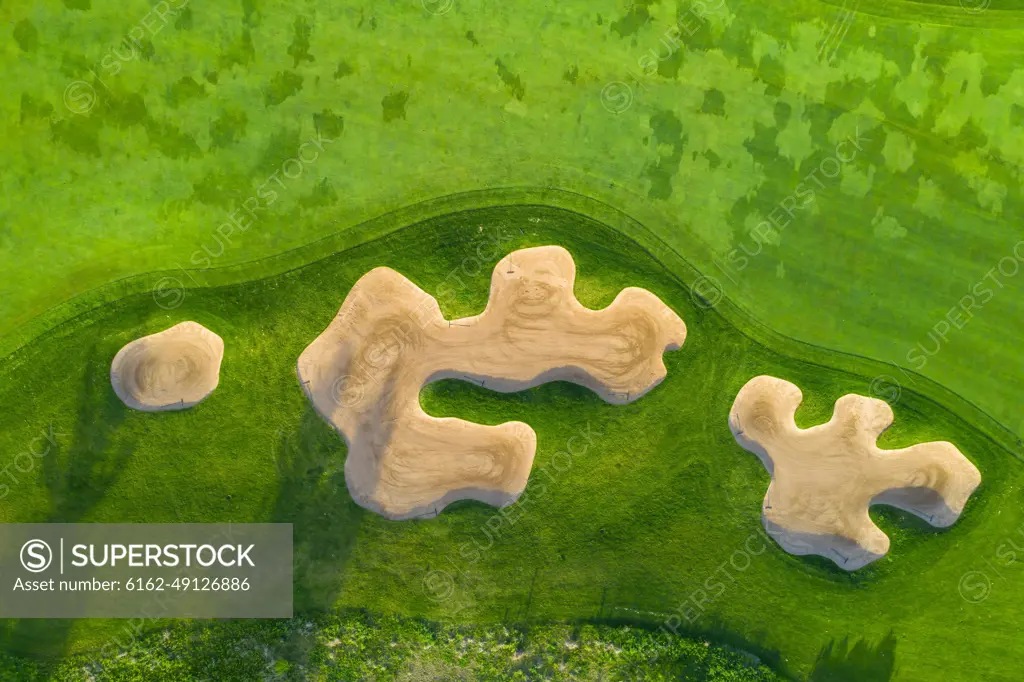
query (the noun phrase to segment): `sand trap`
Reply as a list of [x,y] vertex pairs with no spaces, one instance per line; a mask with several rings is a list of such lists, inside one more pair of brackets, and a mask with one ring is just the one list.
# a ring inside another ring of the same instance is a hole
[[950,442],[928,442],[897,450],[880,450],[875,441],[893,422],[893,412],[885,401],[851,394],[838,399],[830,422],[804,430],[797,428],[793,417],[803,397],[798,387],[788,381],[762,375],[749,381],[738,394],[728,420],[738,444],[759,456],[772,477],[762,508],[762,519],[767,532],[787,551],[795,555],[817,554],[829,558],[846,570],[855,570],[887,554],[891,541],[868,517],[870,504],[887,504],[914,513],[936,527],[948,527],[957,520],[966,502],[982,480],[978,469]]
[[185,409],[199,403],[217,387],[224,348],[223,339],[198,323],[189,321],[178,324],[162,332],[140,338],[124,346],[116,355],[111,365],[111,382],[116,394],[130,408],[145,411],[161,411]]
[[489,303],[481,316],[445,321],[435,300],[391,268],[375,268],[357,281],[331,325],[299,356],[298,377],[315,408],[345,439],[350,450],[344,467],[348,488],[358,504],[393,520],[435,515],[455,500],[472,499],[500,507],[513,503],[525,488],[536,449],[536,435],[527,424],[515,421],[489,427],[457,419],[428,417],[417,400],[424,384],[444,378],[464,379],[498,392],[515,392],[559,379],[587,386],[609,403],[624,404],[639,399],[666,376],[662,352],[680,348],[687,333],[683,321],[648,290],[627,287],[604,311],[586,310],[572,294],[576,268],[570,254],[560,247],[548,246],[516,251],[499,262],[492,275]]

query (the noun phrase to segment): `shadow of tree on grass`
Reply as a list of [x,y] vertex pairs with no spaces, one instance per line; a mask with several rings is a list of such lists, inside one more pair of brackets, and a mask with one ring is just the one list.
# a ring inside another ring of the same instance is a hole
[[117,440],[117,433],[126,416],[128,409],[117,397],[109,382],[109,359],[99,356],[95,349],[90,354],[83,377],[81,405],[66,453],[59,446],[53,456],[43,459],[45,482],[50,494],[50,511],[46,523],[77,523],[99,503],[125,470],[125,465],[132,456],[135,445],[131,440]]
[[[65,435],[57,424],[57,444],[41,460],[43,480],[49,493],[50,507],[41,523],[78,523],[101,501],[123,473],[136,447],[132,440],[118,440],[117,433],[125,418],[127,409],[114,393],[109,380],[109,360],[95,347],[89,350],[87,363],[82,376],[80,404],[73,429]],[[55,658],[65,655],[74,619],[23,619],[12,622],[0,632],[0,648],[13,653],[24,651],[43,652]]]
[[892,679],[895,671],[895,650],[897,642],[895,634],[891,631],[883,639],[873,646],[863,638],[852,644],[846,637],[838,641],[834,640],[824,647],[819,654],[814,668],[809,678],[809,682],[886,682]]
[[278,495],[270,515],[270,522],[293,523],[294,561],[294,609],[296,613],[331,610],[342,587],[342,575],[359,528],[366,512],[353,501],[347,490],[344,474],[345,448],[343,440],[308,404],[296,430],[280,433],[277,458],[280,481]]

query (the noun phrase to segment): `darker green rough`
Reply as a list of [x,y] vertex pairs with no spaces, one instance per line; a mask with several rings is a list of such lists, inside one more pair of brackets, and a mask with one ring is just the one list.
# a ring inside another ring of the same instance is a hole
[[[254,167],[252,172],[259,176],[267,176],[279,170],[287,160],[295,158],[298,152],[300,141],[298,129],[284,129],[276,132],[271,136],[261,158]],[[261,177],[261,181],[265,178]]]
[[761,58],[756,70],[756,77],[770,87],[766,89],[766,93],[770,96],[776,96],[781,93],[781,89],[785,82],[786,77],[783,65],[777,60],[770,55],[766,55]]
[[301,90],[303,82],[303,77],[299,74],[289,71],[284,71],[277,74],[273,77],[265,93],[265,101],[267,106],[274,106],[280,104],[289,97],[295,94]]
[[659,155],[659,158],[644,169],[643,175],[649,179],[651,184],[648,194],[650,198],[664,200],[670,197],[673,190],[671,182],[672,177],[676,174],[682,157],[685,140],[681,121],[672,111],[662,111],[651,116],[649,124],[653,132],[656,148],[665,145],[671,146],[672,150],[668,155]]
[[64,52],[61,57],[60,73],[69,78],[79,78],[88,73],[93,65],[85,57],[81,55]]
[[193,14],[191,6],[186,6],[178,15],[175,21],[175,28],[182,30],[190,30],[193,26]]
[[1015,103],[1011,105],[1010,116],[1010,124],[1015,127],[1024,127],[1024,106]]
[[34,52],[38,46],[38,32],[35,26],[27,19],[24,19],[15,25],[13,32],[13,38],[23,52]]
[[406,117],[406,107],[409,97],[408,93],[403,90],[398,92],[389,94],[382,99],[383,121],[387,122],[401,118],[403,121]]
[[54,141],[65,145],[73,151],[95,157],[100,156],[99,139],[99,132],[102,126],[98,118],[85,116],[72,116],[68,118],[51,122],[51,133]]
[[683,49],[677,47],[664,57],[659,56],[657,72],[659,76],[668,79],[676,79],[684,61],[684,53]]
[[133,57],[137,54],[145,61],[150,61],[156,52],[154,44],[148,39],[143,39],[137,42],[125,37],[122,41],[122,45],[132,53]]
[[292,42],[288,49],[288,53],[293,59],[293,66],[297,67],[303,61],[313,62],[316,59],[309,53],[310,45],[310,40],[312,28],[304,16],[300,16],[296,18],[294,25],[294,33]]
[[102,100],[103,104],[101,112],[116,127],[121,129],[140,124],[145,124],[149,116],[143,96],[139,93],[114,94],[109,92],[109,96]]
[[230,146],[245,136],[248,120],[245,111],[228,111],[224,112],[210,124],[211,148],[220,148]]
[[251,186],[248,180],[244,175],[237,173],[221,173],[211,172],[197,183],[193,184],[193,199],[208,205],[229,208],[237,198],[250,196]]
[[334,140],[341,135],[344,129],[344,120],[342,116],[336,115],[329,109],[326,109],[321,113],[313,115],[315,130],[320,134],[330,140]]
[[497,68],[499,76],[503,82],[517,100],[522,100],[525,94],[525,87],[522,82],[520,76],[512,73],[503,63],[500,58],[495,60],[495,64]]
[[708,17],[714,12],[702,1],[681,5],[677,10],[677,22],[682,40],[688,49],[703,51],[719,47],[718,42],[713,35]]
[[787,125],[792,114],[792,108],[790,104],[782,101],[777,101],[774,107],[773,114],[776,123],[776,127],[780,130],[784,129]]
[[221,54],[218,61],[221,68],[228,69],[235,65],[246,66],[255,58],[255,50],[250,29],[244,28],[238,41],[225,52]]
[[185,76],[173,84],[168,88],[167,99],[168,104],[172,107],[177,107],[193,99],[201,99],[207,96],[204,86],[189,76]]
[[333,75],[335,79],[341,78],[353,74],[355,71],[353,67],[344,60],[340,60],[336,69]]
[[32,118],[41,119],[49,118],[54,112],[53,106],[48,101],[37,101],[29,93],[22,93],[20,105],[20,122],[24,123]]
[[192,136],[182,132],[170,123],[158,121],[150,117],[143,122],[151,144],[164,155],[171,159],[191,158],[201,156],[202,152],[198,145]]
[[256,0],[242,0],[243,16],[243,25],[248,28],[252,28],[258,26],[259,22],[258,9]]
[[709,89],[704,92],[704,99],[701,109],[701,113],[721,116],[725,116],[725,97],[723,93],[716,89]]
[[299,199],[299,205],[305,208],[318,208],[328,206],[337,202],[339,197],[333,188],[328,178],[324,178],[315,185],[310,194]]
[[612,23],[610,27],[613,32],[618,33],[620,37],[624,37],[633,35],[639,31],[639,29],[650,21],[650,14],[648,8],[651,4],[654,4],[654,0],[639,0],[632,4],[626,14],[620,19]]
[[852,643],[846,638],[831,642],[820,652],[814,669],[809,678],[809,682],[886,682],[892,679],[895,672],[895,651],[898,638],[891,632],[874,647],[865,638]]

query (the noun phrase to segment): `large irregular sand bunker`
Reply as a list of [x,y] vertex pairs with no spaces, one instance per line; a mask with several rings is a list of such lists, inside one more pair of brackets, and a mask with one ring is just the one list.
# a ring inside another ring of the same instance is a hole
[[145,411],[160,411],[186,409],[200,402],[217,387],[224,348],[223,339],[198,323],[189,321],[181,323],[161,332],[134,340],[122,348],[114,358],[111,368],[111,383],[116,394],[129,408]]
[[880,450],[875,441],[893,422],[893,412],[886,402],[849,393],[838,400],[830,422],[804,430],[797,427],[793,417],[803,398],[800,389],[788,381],[761,375],[748,382],[739,393],[730,412],[730,426],[738,444],[759,456],[773,478],[761,508],[766,531],[788,552],[799,555],[816,554],[828,557],[845,570],[855,570],[883,556],[889,550],[889,538],[869,519],[868,508],[871,504],[888,504],[913,513],[937,527],[948,527],[957,520],[966,502],[982,480],[978,469],[950,442],[929,442],[898,450]]
[[639,399],[666,376],[662,353],[682,346],[687,332],[683,321],[654,295],[644,289],[626,288],[604,311],[585,309],[574,297],[575,264],[565,248],[547,246],[516,251],[500,261],[493,271],[488,305],[480,316],[445,321],[435,300],[393,269],[377,268],[364,275],[351,290],[335,320],[299,357],[297,375],[316,409],[341,433],[350,448],[345,467],[347,485],[357,503],[393,520],[434,514],[456,499],[476,499],[499,507],[513,503],[524,490],[534,458],[537,437],[529,426],[517,421],[489,427],[457,419],[429,417],[420,407],[419,394],[425,383],[444,378],[460,378],[500,392],[515,392],[561,379],[587,386],[608,402],[622,404]]

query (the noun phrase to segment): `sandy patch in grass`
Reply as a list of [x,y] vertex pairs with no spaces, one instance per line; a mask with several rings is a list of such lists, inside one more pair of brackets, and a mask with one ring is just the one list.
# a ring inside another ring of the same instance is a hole
[[134,340],[122,348],[113,359],[110,376],[114,391],[127,406],[141,411],[161,411],[185,409],[199,403],[217,387],[224,348],[223,339],[198,323],[189,321],[181,323],[161,332]]
[[347,486],[357,503],[393,520],[435,515],[455,500],[472,499],[500,507],[513,503],[525,488],[536,449],[536,434],[527,424],[514,421],[491,427],[453,418],[434,418],[423,412],[418,400],[423,385],[444,378],[462,379],[499,392],[516,392],[560,379],[587,386],[609,403],[624,404],[639,399],[667,375],[661,354],[682,346],[687,332],[683,321],[654,295],[644,289],[626,288],[609,307],[599,311],[584,308],[574,297],[575,263],[562,247],[548,246],[515,251],[500,261],[493,271],[488,305],[482,315],[449,321],[444,319],[435,299],[394,270],[379,267],[364,275],[351,290],[332,324],[299,356],[298,378],[316,409],[346,439],[349,450],[345,468]]
[[762,519],[767,532],[787,551],[796,555],[817,554],[829,558],[842,568],[853,571],[887,554],[891,541],[871,520],[867,512],[871,504],[887,504],[913,513],[936,527],[948,527],[957,520],[966,502],[981,481],[980,471],[950,442],[928,442],[897,450],[879,450],[875,441],[893,422],[894,414],[886,402],[849,393],[837,400],[831,421],[805,430],[796,427],[794,416],[803,396],[797,385],[767,375],[751,379],[737,395],[730,414],[729,425],[739,445],[759,456],[773,478],[762,505]]

